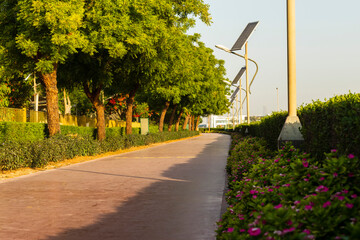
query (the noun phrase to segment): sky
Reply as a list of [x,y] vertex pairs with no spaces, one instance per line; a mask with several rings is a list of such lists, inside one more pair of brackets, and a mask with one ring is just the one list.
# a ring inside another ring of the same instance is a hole
[[[297,99],[298,107],[318,99],[322,101],[331,97],[351,92],[360,93],[360,77],[358,73],[360,66],[360,0],[296,0],[296,9]],[[225,60],[225,66],[227,70],[227,77],[231,82],[238,72],[245,64],[243,59],[214,47],[218,44],[231,48],[248,23],[260,21],[255,31],[251,36],[248,42],[248,55],[259,64],[259,72],[251,88],[250,103],[250,114],[259,116],[269,114],[277,110],[277,87],[279,91],[279,104],[280,110],[287,110],[287,37],[286,0],[203,0],[209,5],[213,23],[209,27],[198,20],[196,27],[187,33],[200,33],[202,41],[210,48],[214,49],[214,55],[219,59]],[[250,78],[254,73],[255,67],[250,62],[249,73]],[[244,55],[244,49],[237,53]],[[241,83],[245,86],[244,76]]]

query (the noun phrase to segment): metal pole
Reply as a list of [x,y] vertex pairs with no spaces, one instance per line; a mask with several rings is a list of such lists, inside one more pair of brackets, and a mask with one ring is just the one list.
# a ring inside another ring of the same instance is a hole
[[242,87],[241,83],[241,79],[239,79],[239,91],[240,105],[240,118],[239,123],[242,124],[242,105],[243,107],[242,102],[242,96],[241,91],[242,91],[241,87]]
[[250,124],[250,113],[249,96],[249,80],[248,76],[249,78],[248,70],[249,72],[248,63],[248,42],[246,42],[245,47],[245,54],[246,70],[246,91],[247,107],[247,124]]
[[237,124],[239,124],[239,96],[237,93],[236,100],[236,114]]
[[288,32],[288,106],[289,116],[297,116],[296,107],[296,39],[295,16],[295,0],[287,0],[287,14],[288,24],[287,28]]

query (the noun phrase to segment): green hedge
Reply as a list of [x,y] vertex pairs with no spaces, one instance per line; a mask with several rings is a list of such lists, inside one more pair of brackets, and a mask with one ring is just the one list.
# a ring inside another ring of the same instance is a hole
[[257,137],[261,137],[265,139],[268,144],[268,148],[269,147],[274,150],[277,148],[277,140],[280,134],[282,128],[285,122],[287,116],[287,112],[276,112],[278,113],[274,113],[270,116],[268,116],[264,118],[259,122],[252,123],[248,125],[249,124],[244,124],[236,127],[235,131],[240,132],[244,135],[249,135]]
[[337,149],[340,153],[360,155],[360,94],[351,94],[334,97],[325,102],[316,101],[311,104],[304,106],[299,109],[299,117],[303,126],[302,132],[305,139],[305,146],[306,150],[318,156],[322,156],[323,152],[328,152],[332,149]]
[[146,135],[142,135],[136,134],[124,136],[111,136],[101,142],[97,141],[91,136],[86,137],[73,135],[71,136],[59,135],[41,140],[32,142],[28,141],[22,142],[5,142],[0,145],[0,170],[12,170],[24,167],[32,167],[32,168],[44,166],[50,162],[56,162],[73,158],[76,156],[89,156],[111,151],[114,151],[127,148],[171,140],[183,138],[198,135],[198,132],[184,131],[179,132],[173,132],[153,133]]
[[31,123],[11,122],[0,122],[0,143],[2,143],[8,141],[20,142],[25,141],[35,141],[43,139],[48,135],[46,125],[41,123]]
[[[360,155],[360,94],[354,94],[350,93],[348,94],[334,97],[325,102],[315,101],[311,104],[303,106],[298,109],[298,115],[302,124],[302,131],[304,138],[304,149],[317,157],[323,158],[323,152],[330,152],[331,149],[336,149],[343,154],[350,154]],[[277,139],[285,122],[287,116],[287,112],[276,113],[263,119],[259,122],[253,123],[249,125],[242,125],[237,127],[235,131],[253,136],[265,138],[270,148],[275,149],[277,146]]]
[[[49,136],[47,128],[47,124],[42,123],[16,122],[0,122],[0,144],[7,141],[16,142],[20,142],[29,141],[31,142],[40,140],[45,138]],[[74,136],[91,137],[95,139],[97,131],[96,128],[88,127],[82,127],[61,125],[61,134],[68,136]],[[106,137],[119,136],[125,135],[125,127],[116,127],[112,128],[106,128]],[[133,128],[133,134],[140,134],[141,128]]]

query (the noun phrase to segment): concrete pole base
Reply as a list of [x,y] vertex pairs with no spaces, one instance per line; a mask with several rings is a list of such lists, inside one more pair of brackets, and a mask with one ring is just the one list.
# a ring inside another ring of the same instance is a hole
[[299,116],[288,116],[278,138],[278,148],[279,148],[284,144],[287,142],[292,142],[293,145],[298,148],[301,147],[301,146],[304,141],[303,134],[299,131],[302,127],[301,123],[298,117]]

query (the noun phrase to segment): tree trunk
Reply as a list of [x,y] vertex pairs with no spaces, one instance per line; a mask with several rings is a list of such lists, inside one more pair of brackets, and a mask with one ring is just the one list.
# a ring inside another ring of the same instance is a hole
[[129,97],[126,102],[127,106],[126,113],[126,134],[128,135],[132,134],[132,124],[133,108],[135,95],[137,90],[139,86],[138,85],[129,93]]
[[163,132],[164,125],[164,121],[165,119],[166,113],[170,105],[170,102],[167,101],[165,104],[165,105],[161,113],[160,119],[159,122],[159,132]]
[[173,120],[174,122],[177,106],[177,104],[175,105],[174,106],[171,117],[169,122],[168,131],[171,132],[172,130]]
[[199,128],[200,116],[198,116],[196,122],[196,126],[195,124],[196,128],[195,126],[195,131],[199,131]]
[[183,130],[186,130],[187,125],[189,121],[190,115],[188,114],[185,119],[183,126]]
[[45,87],[46,93],[47,115],[47,121],[49,133],[50,137],[58,133],[60,133],[60,118],[59,113],[58,98],[57,77],[57,67],[55,64],[54,69],[54,71],[48,74],[41,74],[41,80]]
[[179,127],[181,119],[183,112],[183,111],[182,109],[177,119],[175,126],[175,131],[178,132],[179,131]]
[[97,98],[94,103],[93,103],[96,110],[97,116],[97,137],[100,142],[106,138],[106,130],[105,113],[105,109],[104,105],[100,99],[101,98]]
[[100,94],[102,89],[102,84],[91,92],[88,83],[84,83],[84,91],[87,96],[90,100],[94,107],[95,107],[97,115],[97,138],[99,141],[103,141],[106,137],[106,132],[105,125],[106,127],[105,120],[105,108],[103,103],[100,98]]
[[191,131],[194,131],[195,130],[194,121],[195,123],[195,118],[192,114],[191,119]]

